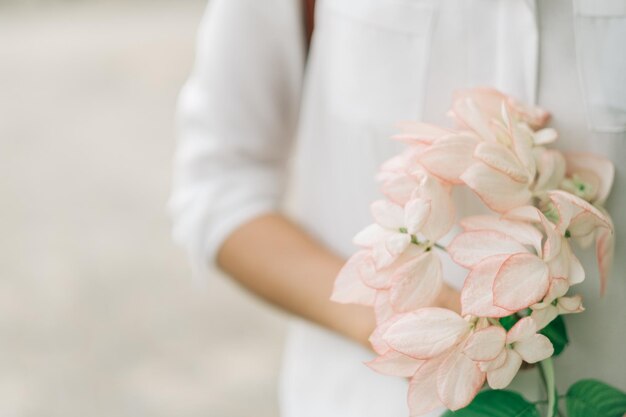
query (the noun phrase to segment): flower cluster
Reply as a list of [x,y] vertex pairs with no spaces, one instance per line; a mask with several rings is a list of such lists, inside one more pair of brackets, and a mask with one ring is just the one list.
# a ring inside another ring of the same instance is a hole
[[[584,311],[580,295],[569,295],[571,287],[585,280],[585,271],[571,248],[572,240],[586,248],[595,242],[602,292],[606,286],[613,253],[613,224],[603,205],[612,186],[614,168],[609,161],[589,154],[565,154],[545,146],[557,140],[557,131],[544,127],[550,115],[539,108],[527,107],[493,89],[472,89],[457,93],[450,113],[459,128],[448,129],[421,123],[405,123],[396,139],[408,144],[405,151],[384,163],[378,176],[385,198],[370,206],[375,222],[356,235],[353,242],[362,249],[351,257],[337,277],[332,300],[374,306],[378,325],[370,340],[379,357],[368,365],[385,374],[410,378],[408,401],[412,417],[421,415],[443,405],[454,411],[469,404],[486,381],[494,389],[508,386],[524,362],[535,363],[553,355],[553,345],[540,331],[559,315]],[[469,270],[461,294],[461,314],[434,306],[443,284],[441,256],[445,255]],[[457,219],[451,193],[454,186],[468,186],[493,213]],[[445,248],[438,243],[457,223],[463,229]],[[514,326],[507,330],[499,319],[509,316],[518,317]]]

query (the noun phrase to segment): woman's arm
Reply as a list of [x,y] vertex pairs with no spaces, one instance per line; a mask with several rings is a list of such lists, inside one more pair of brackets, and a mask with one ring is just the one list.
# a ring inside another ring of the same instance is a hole
[[[174,238],[181,244],[186,246],[196,266],[220,268],[253,293],[281,308],[367,345],[367,338],[375,326],[371,308],[333,303],[329,300],[334,279],[345,262],[280,213],[280,205],[287,173],[286,166],[297,122],[305,54],[300,2],[295,0],[212,0],[199,32],[196,60],[192,74],[181,93],[178,108],[179,135],[175,163],[175,178],[170,208],[174,221]],[[439,305],[448,305],[447,295],[440,300]]]
[[[375,326],[373,311],[370,307],[355,305],[338,304],[329,300],[333,285],[334,279],[344,263],[343,259],[332,253],[314,240],[304,231],[281,214],[269,214],[256,218],[234,231],[226,240],[218,254],[218,263],[223,270],[252,292],[279,307],[346,336],[364,345],[369,346],[368,338]],[[444,290],[435,305],[460,311],[458,292],[448,286],[444,286]]]

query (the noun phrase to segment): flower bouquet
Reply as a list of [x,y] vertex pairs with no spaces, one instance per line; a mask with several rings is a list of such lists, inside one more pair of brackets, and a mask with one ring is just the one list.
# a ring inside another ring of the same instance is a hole
[[[565,415],[558,404],[563,398],[569,417],[620,417],[626,413],[626,394],[597,380],[582,380],[572,386],[564,396],[557,395],[551,358],[560,353],[568,342],[562,315],[584,312],[581,296],[571,292],[585,277],[585,271],[571,248],[573,243],[585,248],[595,245],[602,293],[609,275],[614,247],[613,223],[603,205],[611,189],[615,169],[608,160],[589,154],[565,154],[548,146],[559,137],[555,129],[545,127],[550,115],[542,109],[526,106],[495,90],[482,88],[457,92],[450,114],[459,127],[451,129],[415,122],[401,124],[401,133],[393,138],[408,144],[406,150],[383,164],[377,177],[386,198],[372,203],[371,210],[375,223],[360,231],[353,240],[361,249],[350,258],[337,277],[332,298],[336,302],[365,304],[374,307],[378,326],[369,339],[379,356],[367,365],[384,374],[410,378],[408,401],[411,416],[419,416],[445,405],[449,416],[539,416],[540,407],[546,416]],[[454,262],[468,270],[461,293],[461,313],[431,306],[443,285],[441,256],[449,256]],[[506,389],[524,363],[538,364],[546,391],[546,400],[533,403]],[[454,187],[468,187],[492,212],[457,219],[451,193]],[[461,231],[445,246],[440,240],[451,233],[457,224]],[[480,392],[486,382],[491,389]]]

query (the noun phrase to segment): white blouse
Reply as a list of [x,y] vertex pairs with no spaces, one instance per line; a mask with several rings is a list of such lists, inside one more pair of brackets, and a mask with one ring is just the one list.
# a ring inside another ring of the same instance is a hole
[[[449,124],[445,117],[454,89],[480,85],[494,86],[527,102],[536,103],[553,112],[553,125],[561,131],[560,148],[595,152],[612,159],[617,168],[613,194],[607,205],[616,223],[618,245],[613,275],[607,295],[600,300],[596,265],[590,252],[580,255],[588,276],[581,286],[587,312],[566,318],[572,343],[556,361],[558,384],[562,391],[577,379],[595,376],[626,390],[626,303],[626,215],[626,55],[626,0],[317,0],[316,25],[308,60],[305,56],[300,0],[212,0],[200,28],[195,67],[179,98],[179,131],[174,188],[170,202],[175,239],[188,249],[199,276],[215,265],[216,253],[224,239],[237,227],[261,214],[282,209],[319,240],[346,257],[355,252],[351,236],[371,222],[368,204],[381,196],[373,179],[379,165],[404,147],[388,139],[396,121],[410,119]],[[283,417],[407,417],[406,381],[376,374],[361,363],[372,358],[370,352],[335,334],[299,320],[293,320],[286,348],[280,390]],[[521,373],[514,384],[532,398],[537,376],[528,371]],[[447,281],[459,287],[466,272],[448,262],[444,266]],[[467,212],[486,210],[462,191],[456,197]],[[288,187],[292,202],[286,209],[282,200]]]

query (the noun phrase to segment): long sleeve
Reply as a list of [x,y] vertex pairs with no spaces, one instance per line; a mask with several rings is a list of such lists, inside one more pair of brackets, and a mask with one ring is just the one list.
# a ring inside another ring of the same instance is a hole
[[169,208],[174,224],[173,230],[174,240],[186,248],[195,268],[215,268],[217,253],[223,242],[237,227],[259,215],[279,210],[286,183],[287,162],[297,122],[304,63],[304,46],[300,4],[295,0],[211,0],[201,24],[198,35],[196,59],[191,75],[180,93],[177,112],[178,124],[178,140],[174,164],[174,179]]

